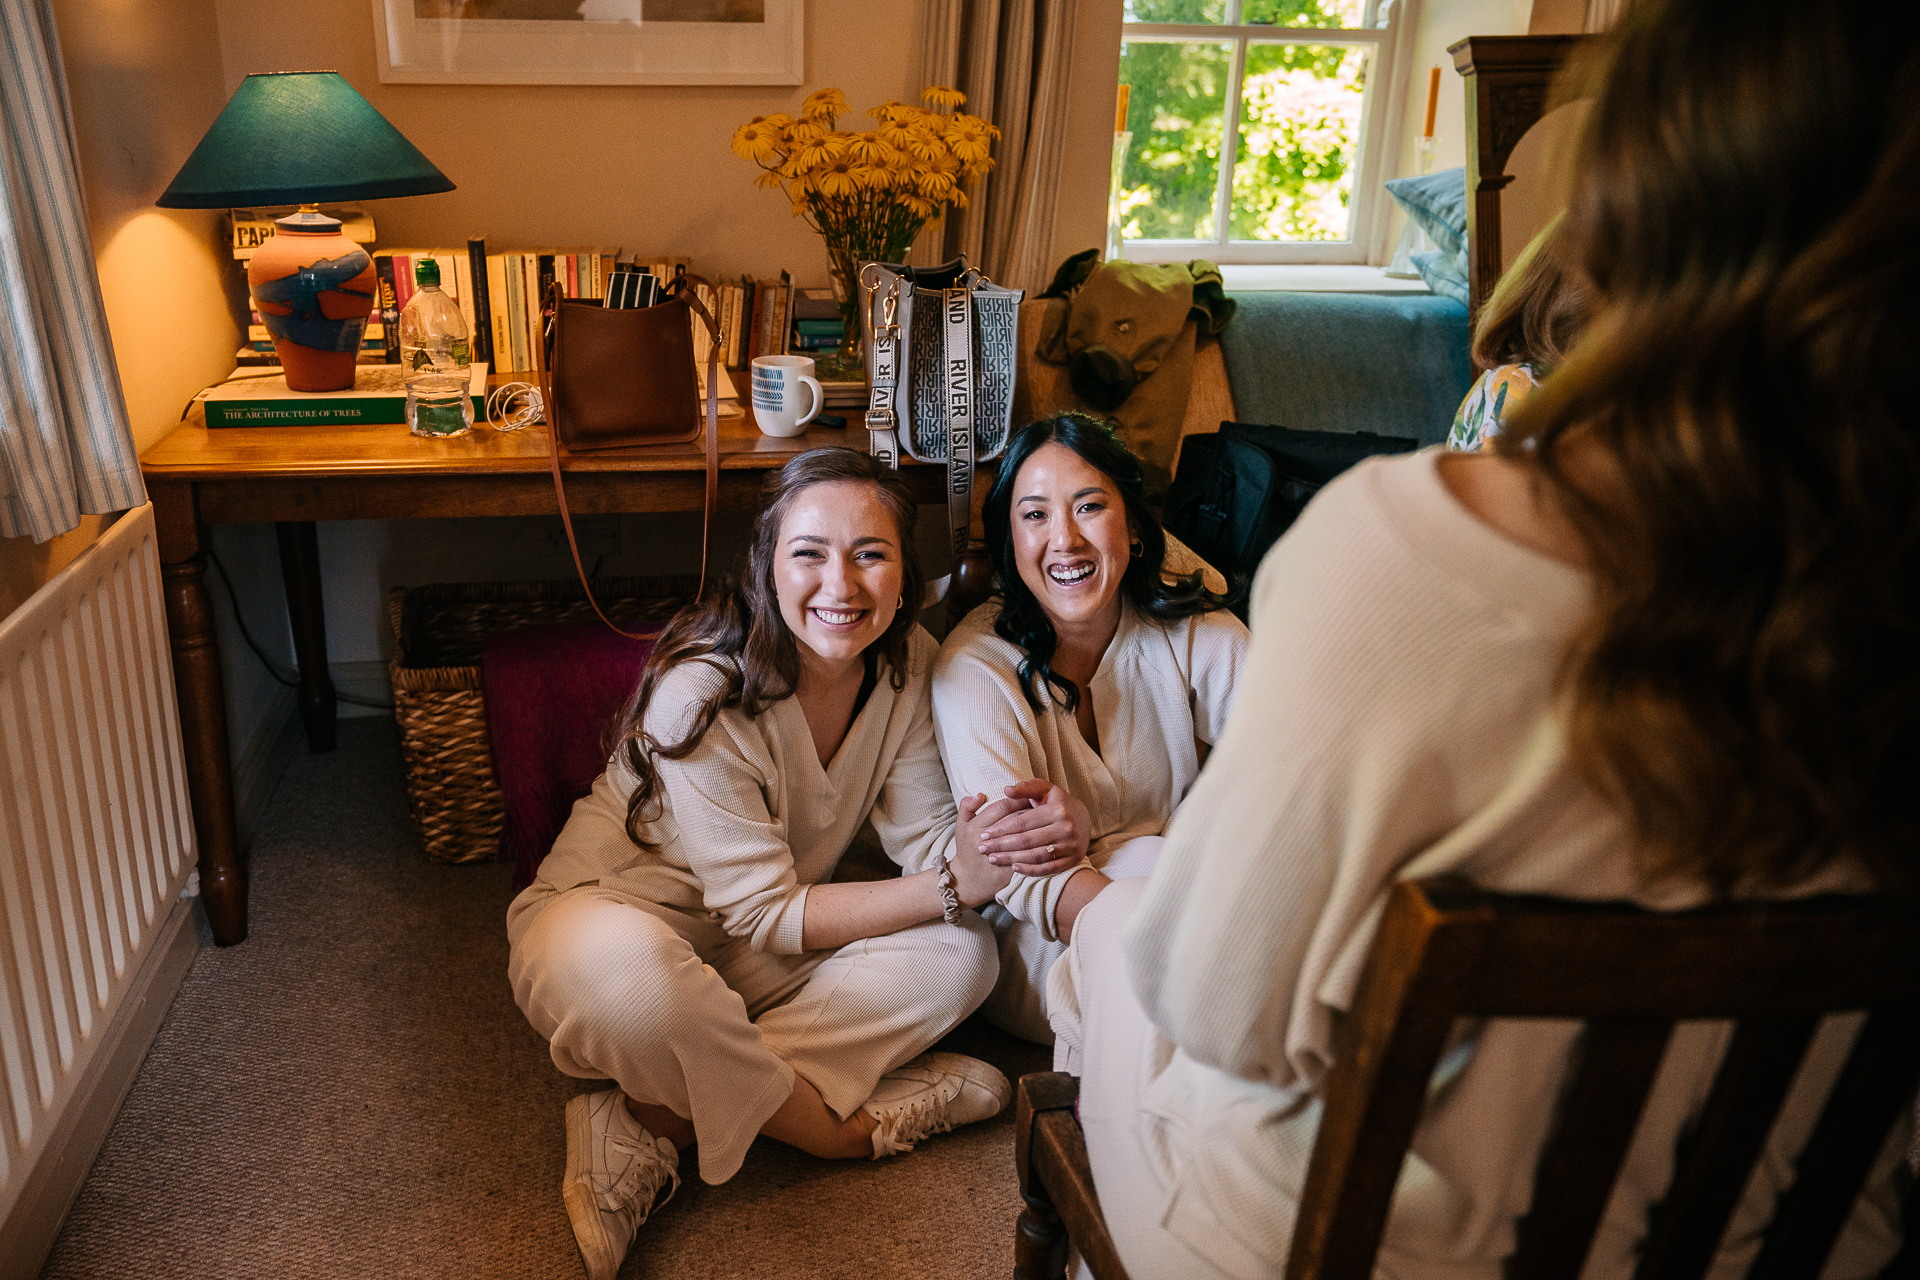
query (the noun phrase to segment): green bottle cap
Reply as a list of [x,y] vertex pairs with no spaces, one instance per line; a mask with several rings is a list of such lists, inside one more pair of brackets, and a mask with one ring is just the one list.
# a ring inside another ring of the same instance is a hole
[[417,285],[423,287],[439,287],[441,283],[440,272],[437,262],[429,258],[423,258],[415,263],[415,276]]

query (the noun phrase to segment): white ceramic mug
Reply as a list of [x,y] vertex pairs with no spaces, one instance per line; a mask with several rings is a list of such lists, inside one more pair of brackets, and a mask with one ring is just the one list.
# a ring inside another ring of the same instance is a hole
[[[824,402],[823,392],[815,376],[815,361],[803,356],[776,355],[756,357],[751,361],[750,390],[756,423],[762,432],[771,436],[788,437],[798,435],[820,411]],[[803,414],[801,405],[811,399]]]

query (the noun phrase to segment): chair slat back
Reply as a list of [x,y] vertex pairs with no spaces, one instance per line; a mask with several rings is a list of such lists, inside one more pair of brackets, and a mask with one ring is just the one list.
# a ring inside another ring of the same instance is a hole
[[1425,1104],[1429,1082],[1456,1017],[1578,1018],[1588,1025],[1536,1174],[1535,1198],[1507,1267],[1510,1280],[1576,1275],[1584,1262],[1676,1020],[1729,1018],[1737,1027],[1708,1101],[1678,1161],[1674,1184],[1651,1226],[1637,1280],[1693,1280],[1705,1273],[1822,1014],[1873,1010],[1799,1164],[1799,1177],[1779,1207],[1754,1276],[1817,1275],[1920,1066],[1920,919],[1873,899],[1825,899],[1653,913],[1629,906],[1488,894],[1453,879],[1397,884],[1341,1034],[1289,1256],[1288,1280],[1370,1276],[1404,1158]]

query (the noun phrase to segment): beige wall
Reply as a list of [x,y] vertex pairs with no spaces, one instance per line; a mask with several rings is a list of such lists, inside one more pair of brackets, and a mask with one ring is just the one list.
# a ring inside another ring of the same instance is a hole
[[1447,47],[1469,36],[1526,34],[1534,0],[1422,0],[1411,65],[1412,81],[1407,97],[1399,167],[1406,173],[1414,172],[1417,139],[1423,125],[1429,67],[1440,66],[1441,74],[1435,126],[1436,144],[1435,171],[1465,164],[1465,82],[1456,71]]
[[[55,0],[54,8],[72,97],[90,222],[106,308],[136,439],[141,448],[165,434],[192,393],[229,370],[238,335],[225,292],[228,266],[215,256],[215,213],[155,210],[151,204],[196,143],[223,99],[212,0]],[[97,537],[102,518],[89,515],[75,531],[37,546],[28,538],[0,539],[0,617],[9,612]]]
[[868,127],[864,111],[884,100],[916,94],[918,4],[907,0],[810,0],[806,7],[806,82],[792,87],[688,86],[412,85],[380,83],[369,0],[263,5],[254,0],[215,0],[227,93],[252,71],[337,69],[458,185],[452,193],[369,203],[382,244],[444,247],[481,234],[497,247],[619,246],[629,252],[688,255],[697,271],[711,276],[772,275],[789,268],[801,284],[825,284],[827,267],[819,241],[776,192],[754,189],[755,167],[730,152],[732,131],[754,115],[796,110],[806,94],[825,86],[842,87],[857,114],[850,127]]

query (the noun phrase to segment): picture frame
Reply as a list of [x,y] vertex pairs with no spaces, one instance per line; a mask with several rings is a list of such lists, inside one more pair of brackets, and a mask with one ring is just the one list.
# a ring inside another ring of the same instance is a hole
[[804,80],[804,0],[372,0],[380,82],[387,83],[757,85],[798,85]]

